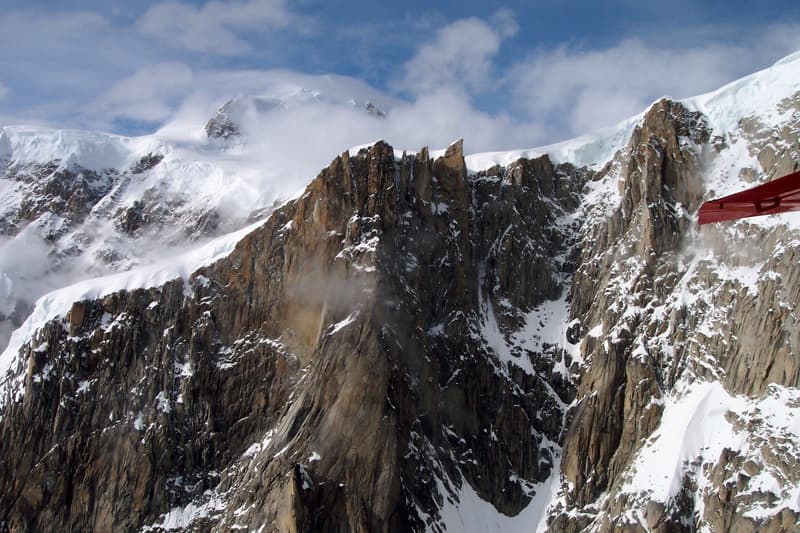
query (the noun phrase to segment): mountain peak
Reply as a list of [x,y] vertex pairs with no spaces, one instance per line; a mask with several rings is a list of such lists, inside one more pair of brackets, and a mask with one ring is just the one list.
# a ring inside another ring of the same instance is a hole
[[269,120],[271,113],[293,111],[316,105],[331,106],[335,108],[352,109],[363,111],[366,115],[377,118],[382,118],[386,117],[386,111],[379,108],[369,100],[362,102],[352,98],[327,95],[318,91],[300,87],[295,91],[284,94],[251,96],[238,96],[228,101],[219,108],[205,126],[207,137],[224,139],[241,136],[243,128],[249,128],[257,131],[259,122]]

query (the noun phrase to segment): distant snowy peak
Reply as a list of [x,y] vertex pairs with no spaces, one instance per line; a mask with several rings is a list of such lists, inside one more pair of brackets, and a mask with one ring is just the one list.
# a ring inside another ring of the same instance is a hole
[[300,87],[293,90],[284,90],[284,94],[275,94],[255,96],[250,95],[233,98],[221,106],[204,127],[208,137],[222,139],[239,136],[246,125],[256,123],[267,115],[274,112],[288,111],[316,105],[326,105],[340,108],[360,110],[376,118],[382,118],[386,116],[386,111],[369,100],[361,100],[330,95],[314,90]]

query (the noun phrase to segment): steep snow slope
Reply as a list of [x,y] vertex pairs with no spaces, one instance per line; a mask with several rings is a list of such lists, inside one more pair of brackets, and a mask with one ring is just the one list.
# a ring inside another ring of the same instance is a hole
[[12,162],[37,162],[44,163],[55,161],[66,167],[78,165],[85,168],[101,170],[107,168],[127,168],[147,153],[164,151],[163,144],[153,137],[132,138],[104,133],[73,130],[51,130],[21,126],[4,128],[0,132],[0,158]]
[[599,130],[595,132],[572,139],[549,145],[523,150],[504,151],[470,154],[465,157],[468,168],[473,171],[484,170],[494,165],[506,166],[521,158],[533,158],[546,154],[556,163],[570,163],[579,167],[588,167],[598,169],[611,160],[615,153],[627,143],[633,130],[643,117],[643,113],[620,122],[618,125]]
[[5,346],[10,326],[19,325],[26,315],[32,302],[47,291],[85,278],[128,269],[155,261],[165,254],[179,253],[211,237],[242,226],[256,208],[270,206],[275,196],[274,191],[259,189],[235,162],[210,149],[175,147],[154,137],[129,138],[88,132],[7,127],[0,131],[2,154],[0,161],[0,274],[5,283],[0,295],[0,346]]
[[[74,302],[98,299],[118,291],[128,291],[140,288],[158,287],[170,281],[178,279],[188,280],[189,276],[202,266],[210,264],[229,254],[240,240],[264,222],[260,221],[239,230],[217,238],[183,253],[123,272],[85,280],[48,293],[35,302],[32,312],[20,327],[14,330],[6,347],[0,355],[0,374],[5,374],[13,363],[21,346],[49,321],[66,315]],[[12,383],[4,380],[0,385],[0,402],[4,402],[9,391],[21,392]]]

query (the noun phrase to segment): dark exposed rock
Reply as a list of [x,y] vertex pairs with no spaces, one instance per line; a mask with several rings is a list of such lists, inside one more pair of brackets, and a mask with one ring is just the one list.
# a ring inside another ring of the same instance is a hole
[[28,184],[29,192],[16,210],[4,214],[5,218],[13,220],[13,226],[17,227],[45,215],[58,215],[68,221],[55,232],[47,235],[48,240],[53,241],[62,236],[68,226],[77,224],[84,220],[94,205],[109,192],[113,184],[113,177],[107,171],[99,172],[79,167],[69,168],[61,168],[55,163],[30,165],[19,168],[15,166],[10,167],[3,178]]
[[140,174],[150,170],[160,163],[163,159],[164,156],[161,154],[157,154],[149,153],[144,156],[131,167],[131,174]]
[[386,113],[371,102],[367,102],[364,104],[364,108],[367,113],[373,116],[380,118],[386,118]]
[[[0,182],[4,195],[0,211],[0,237],[11,237],[10,249],[24,250],[24,254],[9,253],[2,262],[11,282],[0,296],[0,309],[12,308],[29,310],[33,301],[58,285],[114,271],[126,270],[151,257],[151,247],[144,243],[158,238],[160,247],[178,248],[188,241],[203,239],[243,225],[246,217],[228,216],[223,222],[213,202],[194,202],[188,190],[184,196],[167,186],[157,173],[152,172],[163,160],[163,154],[151,152],[141,157],[127,169],[99,168],[90,169],[73,162],[56,159],[48,162],[0,159]],[[8,316],[0,316],[0,349],[4,349],[14,325],[27,317],[15,314],[11,323]],[[154,184],[144,189],[140,184],[148,182]]]
[[[741,119],[740,128],[743,134],[749,141],[751,154],[757,158],[764,172],[772,178],[784,176],[800,169],[800,128],[797,124],[787,123],[777,126],[764,124],[758,117],[752,116]],[[778,108],[781,113],[791,113],[800,114],[800,91],[782,101]]]
[[[552,352],[518,354],[534,363],[533,375],[498,361],[480,336],[488,299],[513,298],[521,313],[559,294],[560,255],[567,247],[547,225],[576,206],[576,170],[555,167],[546,159],[521,162],[497,175],[467,176],[460,141],[434,162],[426,152],[395,161],[393,149],[382,142],[354,156],[341,155],[310,184],[305,195],[276,211],[265,225],[242,240],[230,256],[193,274],[189,298],[181,281],[75,304],[63,325],[52,321],[21,354],[24,396],[5,407],[1,424],[0,519],[13,530],[48,528],[55,521],[70,529],[136,529],[191,501],[209,511],[191,526],[219,530],[268,524],[280,531],[389,531],[433,527],[443,500],[465,483],[505,514],[514,514],[528,504],[531,486],[551,475],[556,451],[544,443],[558,441],[564,406],[574,391],[554,370]],[[511,270],[502,264],[518,254],[524,261]],[[11,455],[8,450],[27,440],[36,444]],[[213,507],[214,498],[226,500],[225,509]],[[24,421],[49,420],[45,427]]]
[[119,212],[117,216],[117,228],[130,235],[134,234],[145,224],[144,207],[144,202],[137,200],[129,207]]
[[208,137],[226,139],[230,137],[240,136],[239,128],[224,116],[222,116],[218,113],[208,121],[204,129]]
[[603,334],[609,334],[613,328],[619,332],[611,342],[588,337],[582,350],[592,362],[581,378],[577,404],[565,442],[564,473],[574,486],[575,505],[585,505],[614,483],[616,475],[624,469],[642,439],[648,436],[660,422],[661,406],[651,400],[662,396],[661,371],[656,361],[646,350],[633,358],[641,315],[614,316],[614,292],[603,287],[617,282],[618,258],[633,255],[641,267],[632,281],[634,304],[643,307],[669,286],[654,286],[654,278],[674,284],[678,277],[668,274],[674,268],[671,258],[677,252],[691,221],[674,207],[679,204],[691,212],[698,207],[703,194],[694,153],[680,139],[688,138],[700,143],[707,141],[709,134],[699,115],[685,110],[680,104],[663,100],[653,106],[632,135],[620,180],[622,201],[619,208],[604,222],[591,230],[590,237],[583,242],[581,264],[573,283],[572,315],[583,324],[603,324]]

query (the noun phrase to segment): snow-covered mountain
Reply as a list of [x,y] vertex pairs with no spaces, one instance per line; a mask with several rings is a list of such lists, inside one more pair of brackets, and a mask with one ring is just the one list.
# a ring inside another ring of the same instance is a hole
[[281,97],[273,95],[263,96],[241,96],[230,100],[221,106],[205,126],[205,131],[209,137],[226,139],[230,137],[239,137],[243,131],[258,131],[263,120],[269,120],[269,115],[276,111],[285,111],[311,105],[347,106],[362,110],[366,113],[377,118],[385,117],[386,113],[370,101],[360,102],[352,98],[342,100],[330,97],[317,91],[300,88]]
[[[82,132],[5,128],[0,135],[2,167],[0,310],[18,326],[0,359],[0,529],[198,530],[397,531],[794,531],[800,521],[800,262],[800,213],[698,227],[694,217],[701,202],[800,169],[800,53],[766,69],[711,93],[679,102],[662,100],[619,126],[559,144],[530,150],[464,155],[461,141],[441,151],[399,151],[382,142],[344,152],[291,200],[273,205],[288,189],[272,185],[276,171],[298,174],[305,168],[265,155],[257,124],[295,106],[336,106],[377,121],[362,104],[301,92],[295,101],[249,96],[230,101],[208,124],[248,125],[234,144],[200,136],[192,142],[160,134],[134,139]],[[45,290],[81,279],[28,304]]]
[[[166,255],[182,254],[210,239],[238,229],[270,211],[276,203],[286,200],[326,162],[334,145],[313,146],[294,136],[284,139],[261,139],[265,122],[274,121],[278,130],[283,122],[297,119],[286,111],[301,113],[357,112],[378,119],[386,114],[368,100],[359,101],[342,91],[358,87],[338,87],[334,78],[323,84],[326,93],[287,82],[270,84],[264,96],[240,96],[224,104],[206,124],[203,136],[186,131],[176,139],[174,123],[153,135],[132,138],[95,132],[10,126],[0,129],[0,349],[4,349],[12,330],[20,325],[31,310],[32,303],[49,291],[83,280],[157,262]],[[303,161],[287,159],[286,143],[295,143],[294,152],[304,151]],[[220,144],[213,141],[236,133],[237,143]],[[362,89],[354,94],[359,97],[376,97]],[[251,134],[240,139],[239,132]]]
[[0,344],[5,347],[10,326],[18,326],[30,310],[30,305],[46,292],[77,281],[150,263],[168,254],[179,253],[210,237],[244,226],[252,210],[270,205],[269,200],[254,192],[253,184],[234,167],[221,164],[219,155],[208,151],[179,149],[154,137],[130,138],[80,131],[48,130],[6,126],[0,132],[0,235],[0,278],[4,282],[0,297]]

